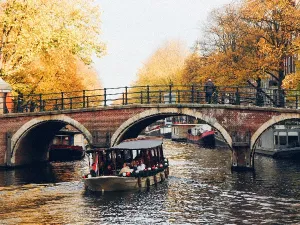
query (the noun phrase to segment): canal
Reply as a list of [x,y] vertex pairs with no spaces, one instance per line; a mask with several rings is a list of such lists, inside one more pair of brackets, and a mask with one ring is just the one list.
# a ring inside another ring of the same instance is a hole
[[165,141],[164,145],[165,151],[170,163],[170,175],[167,181],[155,187],[151,187],[150,191],[142,191],[96,194],[85,192],[80,177],[88,171],[87,161],[66,162],[13,170],[0,171],[0,224],[80,224],[84,225],[91,224],[300,224],[300,161],[278,160],[261,156],[255,156],[255,172],[232,172],[230,166],[230,151],[226,149],[202,149],[195,145]]

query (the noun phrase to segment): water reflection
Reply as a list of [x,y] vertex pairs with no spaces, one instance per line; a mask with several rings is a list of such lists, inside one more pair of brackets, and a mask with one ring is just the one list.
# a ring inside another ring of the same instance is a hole
[[15,169],[7,170],[0,170],[0,186],[6,186],[26,184],[34,183],[38,184],[47,183],[55,183],[65,181],[71,181],[80,179],[82,177],[83,171],[87,171],[87,164],[86,159],[81,161],[67,162],[53,162],[47,163],[47,162],[36,165],[24,167],[20,167]]
[[230,160],[231,152],[227,149],[200,149],[197,145],[170,142],[166,141],[164,145],[170,165],[170,175],[167,181],[155,187],[151,187],[150,191],[139,191],[96,194],[84,191],[81,176],[88,170],[86,161],[55,163],[34,168],[25,168],[7,171],[0,171],[0,216],[2,224],[125,224],[264,224],[297,224],[300,220],[300,192],[299,188],[300,180],[300,166],[299,162],[280,160],[255,155],[255,172],[232,172]]

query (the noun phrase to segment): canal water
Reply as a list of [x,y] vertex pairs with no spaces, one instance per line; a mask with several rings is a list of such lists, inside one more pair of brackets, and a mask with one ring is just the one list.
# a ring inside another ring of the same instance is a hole
[[0,224],[80,224],[84,225],[93,224],[244,224],[300,224],[300,162],[285,160],[276,160],[261,156],[255,156],[255,172],[232,172],[230,166],[230,151],[226,149],[201,149],[197,145],[165,141],[164,145],[165,151],[170,163],[170,175],[167,181],[155,187],[151,187],[150,191],[143,190],[141,191],[97,194],[85,192],[81,178],[88,170],[87,161],[52,163],[48,165],[4,171],[0,171]]

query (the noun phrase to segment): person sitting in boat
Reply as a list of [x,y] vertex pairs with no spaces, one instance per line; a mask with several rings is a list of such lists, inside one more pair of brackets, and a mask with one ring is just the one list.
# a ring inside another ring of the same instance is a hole
[[90,173],[92,177],[96,177],[96,173],[97,167],[96,163],[92,163],[92,164],[91,168]]
[[125,174],[129,172],[130,173],[131,173],[130,164],[128,163],[124,163],[123,166],[124,167],[120,170],[119,175],[122,175],[124,172]]
[[132,160],[130,167],[132,171],[136,171],[138,166],[138,161],[136,160]]
[[140,158],[139,163],[137,167],[137,171],[136,169],[137,172],[142,171],[144,171],[146,169],[146,165],[144,163],[143,159],[141,159]]
[[104,175],[113,175],[112,167],[109,163],[106,168],[104,170]]

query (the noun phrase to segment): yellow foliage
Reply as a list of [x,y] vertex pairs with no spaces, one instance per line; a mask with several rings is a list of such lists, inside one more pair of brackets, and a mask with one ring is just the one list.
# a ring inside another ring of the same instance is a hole
[[299,34],[300,20],[300,12],[299,7],[295,7],[290,0],[244,0],[239,4],[231,4],[221,9],[214,11],[208,25],[207,34],[204,40],[203,55],[196,58],[191,56],[186,62],[182,80],[195,83],[202,83],[208,78],[212,78],[217,85],[239,85],[244,84],[248,80],[254,80],[259,77],[263,79],[270,76],[281,84],[285,76],[282,65],[284,58],[297,54],[300,48],[300,38]]
[[144,65],[139,71],[137,75],[137,79],[134,85],[162,85],[177,84],[180,78],[180,74],[183,68],[185,59],[187,55],[187,51],[182,43],[178,41],[168,41],[159,48],[154,53],[147,61]]
[[99,40],[100,28],[100,15],[99,10],[92,0],[75,0],[71,1],[67,0],[37,0],[33,1],[29,0],[8,0],[0,2],[0,33],[1,37],[0,48],[0,76],[13,86],[13,88],[24,93],[35,93],[39,91],[61,91],[72,90],[76,88],[82,88],[84,85],[81,78],[77,76],[77,68],[80,61],[86,64],[90,64],[92,60],[92,56],[95,52],[99,57],[105,50],[105,45]]

